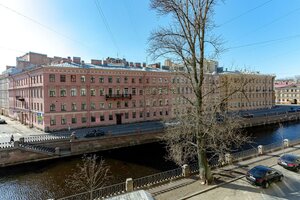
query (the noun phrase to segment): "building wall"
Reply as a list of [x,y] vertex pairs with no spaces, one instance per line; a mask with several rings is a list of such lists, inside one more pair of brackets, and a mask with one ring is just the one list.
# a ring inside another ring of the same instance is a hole
[[261,109],[270,108],[275,105],[274,76],[270,75],[250,74],[245,74],[225,73],[220,75],[221,79],[220,84],[225,83],[226,87],[221,91],[221,96],[224,97],[230,96],[226,102],[227,110],[232,111],[246,110]]
[[300,104],[300,85],[296,84],[291,84],[293,85],[281,86],[275,87],[276,104]]
[[8,94],[8,82],[9,84],[8,75],[6,74],[2,74],[4,75],[0,75],[0,114],[8,116],[9,109]]
[[[190,81],[186,77],[168,71],[156,70],[128,69],[113,69],[113,67],[101,68],[69,67],[55,66],[49,67],[45,66],[10,76],[9,89],[9,115],[25,124],[46,130],[58,130],[72,128],[80,128],[115,124],[120,123],[130,123],[144,121],[169,119],[190,112],[189,100],[194,101],[195,97]],[[205,109],[211,109],[210,106],[213,102],[217,103],[226,97],[224,110],[231,111],[271,108],[274,104],[273,76],[248,74],[206,74],[203,87],[204,103]],[[227,99],[234,89],[238,88],[241,79],[247,79],[248,83],[243,89],[243,93],[235,93]]]

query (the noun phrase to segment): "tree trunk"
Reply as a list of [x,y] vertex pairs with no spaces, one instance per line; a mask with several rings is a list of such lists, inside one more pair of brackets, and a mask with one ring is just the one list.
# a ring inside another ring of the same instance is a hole
[[199,138],[197,139],[198,151],[198,158],[199,172],[199,176],[202,181],[204,184],[208,184],[212,183],[213,179],[213,178],[209,164],[207,159],[206,152],[203,148],[204,146],[204,141]]

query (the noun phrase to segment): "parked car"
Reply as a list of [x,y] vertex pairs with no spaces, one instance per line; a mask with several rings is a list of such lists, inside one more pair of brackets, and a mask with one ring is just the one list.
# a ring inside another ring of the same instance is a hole
[[6,124],[6,121],[4,119],[0,119],[0,124]]
[[261,186],[264,188],[268,188],[272,182],[282,181],[283,177],[284,177],[282,173],[281,172],[277,170],[266,166],[260,165],[258,166],[256,166],[247,172],[246,179],[253,184]]
[[299,112],[300,110],[300,108],[297,108],[296,111]]
[[244,118],[253,118],[255,116],[253,114],[247,113],[243,113],[242,116]]
[[95,137],[104,136],[105,135],[105,131],[101,129],[93,129],[93,130],[89,132],[84,136],[87,138],[91,137]]
[[296,155],[290,154],[285,154],[281,156],[278,160],[278,164],[284,167],[285,168],[296,171],[297,172],[299,171],[300,167],[300,157]]

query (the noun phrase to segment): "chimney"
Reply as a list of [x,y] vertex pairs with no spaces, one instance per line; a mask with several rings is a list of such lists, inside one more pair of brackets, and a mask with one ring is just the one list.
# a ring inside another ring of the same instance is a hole
[[85,64],[84,60],[82,60],[81,63],[83,66]]
[[141,67],[141,63],[135,63],[135,67]]
[[96,65],[102,65],[102,61],[100,60],[92,59],[91,62],[91,64]]
[[81,63],[81,58],[79,57],[73,57],[73,62],[79,64]]
[[146,63],[144,61],[143,66],[144,67],[146,67]]
[[134,67],[134,63],[132,62],[131,61],[129,65],[131,66],[129,67]]

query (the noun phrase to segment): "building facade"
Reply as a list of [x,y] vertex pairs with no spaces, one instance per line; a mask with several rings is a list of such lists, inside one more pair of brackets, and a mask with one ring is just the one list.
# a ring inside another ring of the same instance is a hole
[[[35,64],[29,62],[29,55],[17,59],[17,67],[20,60],[21,70],[8,76],[8,95],[9,102],[8,115],[26,125],[48,131],[52,131],[73,128],[79,128],[157,120],[164,120],[188,113],[191,108],[188,101],[194,101],[195,97],[190,81],[184,76],[169,70],[170,66],[162,66],[155,64],[148,67],[143,63],[128,62],[124,59],[109,58],[105,60],[92,60],[90,64],[84,63],[79,57],[67,58],[49,58],[42,53],[38,59],[38,54],[33,53]],[[274,76],[228,72],[217,73],[217,62],[210,62],[207,68],[203,87],[205,96],[204,107],[209,110],[212,103],[224,99],[223,111],[234,111],[267,108],[274,106]],[[241,90],[242,93],[234,92],[241,84],[243,79],[248,81]],[[28,67],[23,67],[25,62]]]
[[277,84],[276,83],[275,88],[276,104],[300,104],[300,84],[293,83],[287,84],[289,83],[283,83],[281,84]]

